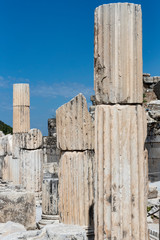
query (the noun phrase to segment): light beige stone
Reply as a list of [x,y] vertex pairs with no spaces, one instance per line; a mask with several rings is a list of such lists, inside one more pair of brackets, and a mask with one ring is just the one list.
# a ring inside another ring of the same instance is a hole
[[142,18],[141,7],[142,6],[130,3],[113,3],[109,4],[105,4],[96,8],[95,12],[94,55],[94,86],[96,98],[96,102],[101,103],[142,103],[143,99],[142,62]]
[[34,150],[38,149],[42,147],[42,134],[40,130],[38,129],[31,129],[26,133],[19,133],[13,134],[13,156],[16,157],[14,158],[19,157],[19,152],[21,149],[26,150]]
[[30,107],[26,106],[17,106],[19,107],[14,106],[13,109],[13,133],[28,132],[30,128]]
[[147,219],[146,214],[147,196],[146,161],[147,155],[144,151],[144,143],[146,136],[146,125],[145,112],[142,106],[120,105],[100,105],[96,107],[95,120],[95,183],[95,207],[94,211],[95,217],[95,240],[106,239],[110,239],[143,240],[147,239]]
[[81,150],[94,149],[94,123],[92,120],[91,116],[88,111],[86,99],[81,93],[78,95],[69,102],[60,107],[56,112],[57,135],[57,147],[63,150]]
[[0,138],[0,156],[12,155],[12,135],[10,134],[6,135],[5,135],[1,137]]
[[0,184],[0,210],[1,208],[0,215],[0,222],[3,223],[8,222],[6,221],[11,221],[22,224],[27,228],[31,228],[35,227],[35,222],[36,218],[35,211],[36,210],[34,193],[31,193],[13,186],[12,185]]
[[20,167],[21,167],[19,159],[13,159],[12,156],[8,156],[8,155],[4,157],[4,160],[2,166],[2,179],[8,181],[12,181],[15,185],[20,184]]
[[13,87],[13,133],[28,132],[30,128],[30,97],[29,88],[29,84],[14,84]]
[[60,160],[59,185],[59,214],[63,223],[70,224],[75,224],[87,227],[93,227],[93,215],[92,217],[93,209],[93,163],[94,153],[91,151],[78,152],[75,151],[71,152],[66,152],[62,155]]

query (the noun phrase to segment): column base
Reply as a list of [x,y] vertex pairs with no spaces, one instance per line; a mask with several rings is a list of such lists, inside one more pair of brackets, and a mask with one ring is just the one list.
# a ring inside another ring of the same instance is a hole
[[55,224],[59,223],[59,215],[48,215],[42,214],[42,218],[38,223],[38,225],[40,229],[49,224]]

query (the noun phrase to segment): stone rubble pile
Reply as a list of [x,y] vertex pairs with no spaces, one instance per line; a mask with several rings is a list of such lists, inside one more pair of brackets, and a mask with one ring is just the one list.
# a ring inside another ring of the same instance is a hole
[[25,229],[23,225],[11,222],[7,222],[7,223],[2,225],[2,227],[0,223],[0,239],[3,240],[17,240],[21,239],[22,240],[34,240],[32,239],[41,240],[86,240],[86,235],[84,230],[82,227],[74,225],[68,225],[60,224],[48,225],[41,230],[27,231]]

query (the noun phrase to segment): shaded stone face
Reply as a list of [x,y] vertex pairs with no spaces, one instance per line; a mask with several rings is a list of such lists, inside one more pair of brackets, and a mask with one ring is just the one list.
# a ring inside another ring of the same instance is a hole
[[48,119],[48,136],[54,136],[54,135],[56,132],[56,119],[54,118],[50,118],[52,119]]
[[43,179],[42,190],[42,212],[43,214],[52,215],[58,215],[58,178],[50,176],[52,177],[48,178],[50,177],[47,177]]
[[112,3],[110,4],[105,4],[96,8],[95,13],[94,38],[94,85],[96,100],[97,104],[118,103],[142,103],[143,99],[142,98],[143,85],[142,76],[142,19],[141,6],[129,3]]

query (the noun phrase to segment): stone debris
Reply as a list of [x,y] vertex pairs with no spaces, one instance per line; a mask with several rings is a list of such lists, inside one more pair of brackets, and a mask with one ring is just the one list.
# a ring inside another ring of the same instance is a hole
[[92,118],[89,112],[88,111],[86,99],[81,93],[75,97],[69,102],[60,107],[56,112],[57,128],[57,147],[62,150],[78,150],[90,150],[94,149],[94,124],[92,120]]
[[143,103],[143,91],[142,68],[142,18],[141,7],[142,6],[130,3],[112,3],[102,5],[96,8],[95,12],[94,39],[94,85],[96,100],[97,104],[120,103]]
[[149,224],[148,224],[149,238],[149,240],[159,240],[159,228],[158,224],[151,223]]
[[0,239],[4,239],[2,238],[13,233],[18,232],[26,232],[26,231],[25,227],[21,224],[10,221],[9,221],[5,223],[0,223]]
[[158,196],[158,194],[157,187],[151,186],[153,187],[149,186],[148,196],[148,200],[149,199],[157,198]]
[[31,228],[35,228],[35,222],[36,218],[35,211],[36,210],[35,205],[35,198],[34,193],[28,192],[20,186],[15,186],[12,184],[7,183],[3,183],[1,180],[0,185],[0,223],[4,223],[8,221],[12,221],[24,225],[27,229]]
[[49,225],[45,226],[42,230],[28,231],[18,231],[14,233],[10,234],[9,232],[6,236],[1,235],[0,240],[20,240],[18,239],[25,240],[29,240],[33,239],[38,240],[79,240],[87,240],[85,231],[84,230],[82,227],[74,225],[55,224],[53,225]]

